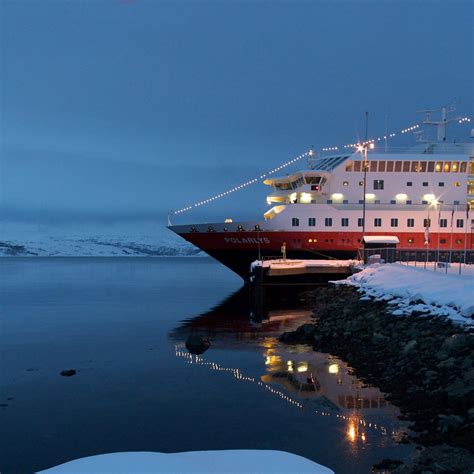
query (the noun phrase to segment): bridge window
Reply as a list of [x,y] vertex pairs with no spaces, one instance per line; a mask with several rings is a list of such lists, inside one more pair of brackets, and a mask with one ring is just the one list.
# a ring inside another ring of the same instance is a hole
[[456,222],[456,227],[459,228],[463,228],[464,226],[464,220],[462,219],[457,219]]
[[439,224],[441,228],[446,228],[447,226],[447,219],[443,218],[441,220],[440,218]]
[[299,219],[297,218],[292,218],[292,226],[297,227],[295,226],[299,226]]
[[364,223],[364,219],[362,218],[358,218],[358,225],[359,227],[363,227]]
[[312,227],[316,226],[316,218],[312,217],[310,218],[308,218],[308,226],[312,226]]
[[415,219],[411,218],[408,218],[407,221],[407,227],[411,227],[411,228],[415,226]]
[[344,227],[348,227],[349,225],[349,218],[341,218],[341,226]]
[[325,218],[325,226],[328,227],[332,226],[332,218]]
[[391,218],[391,227],[398,227],[398,218]]
[[381,227],[382,225],[382,219],[380,218],[375,218],[374,221],[374,227]]

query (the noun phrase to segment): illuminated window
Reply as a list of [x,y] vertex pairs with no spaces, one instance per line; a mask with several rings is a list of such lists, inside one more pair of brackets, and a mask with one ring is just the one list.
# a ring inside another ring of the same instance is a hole
[[260,231],[261,229],[259,225],[258,224],[254,226],[254,230],[256,231]]
[[463,240],[461,239],[456,239],[456,243],[457,245],[461,245],[463,242]]
[[344,181],[343,184],[343,186],[347,187],[348,185],[349,187],[349,182],[348,181]]
[[444,164],[443,171],[446,172],[450,172],[451,170],[451,162],[449,161],[448,161],[444,162]]
[[451,172],[455,173],[459,171],[459,162],[455,162],[457,161],[453,162],[452,161],[452,165]]
[[387,161],[387,172],[393,172],[394,168],[394,162],[392,161]]
[[422,161],[420,162],[419,163],[419,172],[426,172],[427,168],[427,163],[426,161]]
[[385,172],[385,163],[386,165],[385,161],[379,161],[378,164],[378,171],[381,172]]
[[374,218],[374,227],[381,227],[382,225],[382,219],[380,218]]
[[413,238],[408,238],[407,241],[409,244],[413,244],[414,240]]
[[458,181],[457,181],[452,184],[456,187],[460,187],[461,185],[462,184]]
[[363,181],[359,181],[359,186],[363,186],[364,182]]
[[344,227],[348,227],[349,225],[349,218],[341,218],[341,226]]
[[474,174],[474,162],[472,158],[471,159],[471,160],[469,164],[469,174]]
[[407,227],[414,227],[415,225],[415,219],[413,218],[408,218],[407,221]]
[[411,162],[411,171],[414,172],[418,172],[419,170],[419,163],[418,161],[415,161]]
[[435,169],[436,172],[441,172],[442,170],[442,168],[443,162],[436,162]]
[[244,231],[245,230],[242,225],[238,225],[237,230],[240,231]]
[[316,218],[312,217],[310,218],[308,218],[308,226],[312,226],[312,227],[316,226]]

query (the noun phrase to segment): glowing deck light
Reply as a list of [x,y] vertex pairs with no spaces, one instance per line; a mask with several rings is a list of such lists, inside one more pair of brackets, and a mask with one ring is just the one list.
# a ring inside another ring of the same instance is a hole
[[350,420],[347,431],[347,435],[348,439],[352,442],[355,442],[356,440],[356,429],[355,422]]
[[306,192],[302,193],[301,192],[300,198],[300,202],[305,204],[310,203],[311,203],[311,194],[309,193],[304,193]]
[[331,374],[337,374],[339,372],[339,368],[338,364],[334,363],[332,364],[330,364],[328,368],[328,372]]
[[375,194],[371,193],[367,193],[365,196],[366,200],[374,200],[375,198]]
[[230,218],[226,218],[224,222],[227,223],[231,223],[234,221]]
[[400,193],[395,196],[397,201],[406,201],[408,197],[407,194],[403,193]]
[[308,364],[306,363],[301,363],[298,365],[297,372],[302,373],[307,371],[308,369]]
[[434,194],[425,194],[422,199],[432,204],[436,201],[436,198]]
[[344,197],[342,193],[333,193],[331,196],[332,199],[336,201],[340,201],[344,199],[342,198]]

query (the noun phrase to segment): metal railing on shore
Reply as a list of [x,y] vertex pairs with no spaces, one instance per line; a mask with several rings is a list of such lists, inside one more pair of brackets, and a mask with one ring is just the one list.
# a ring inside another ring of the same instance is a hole
[[399,263],[413,266],[426,268],[429,266],[447,271],[449,267],[457,266],[459,269],[459,273],[462,273],[462,269],[464,265],[470,265],[474,264],[474,250],[449,250],[401,248],[372,248],[368,249],[359,249],[359,259],[365,263],[374,263],[378,261],[382,263]]

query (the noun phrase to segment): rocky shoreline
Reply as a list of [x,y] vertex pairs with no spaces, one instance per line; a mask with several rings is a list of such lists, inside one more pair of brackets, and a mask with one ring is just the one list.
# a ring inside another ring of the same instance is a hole
[[354,287],[330,285],[307,294],[313,306],[314,323],[306,324],[291,332],[282,334],[279,339],[286,344],[310,344],[315,351],[331,353],[345,360],[355,370],[357,377],[369,384],[377,386],[386,394],[389,401],[400,408],[403,418],[411,422],[412,434],[404,441],[416,443],[420,453],[412,465],[402,465],[385,460],[384,472],[403,473],[472,473],[474,468],[474,329],[465,329],[444,318],[414,313],[408,316],[395,316],[389,313],[387,301],[361,300],[360,295]]

